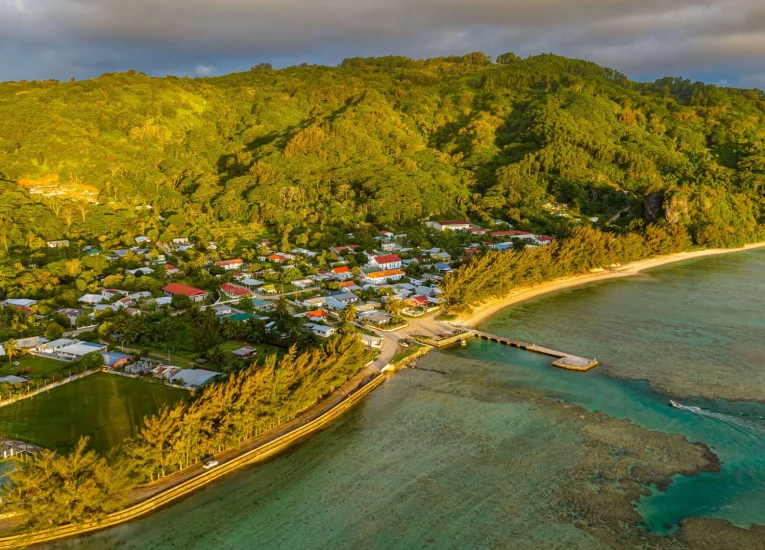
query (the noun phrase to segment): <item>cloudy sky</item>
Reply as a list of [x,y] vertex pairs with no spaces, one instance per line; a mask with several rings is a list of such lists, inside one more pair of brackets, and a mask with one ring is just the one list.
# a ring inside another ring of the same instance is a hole
[[0,0],[0,80],[86,78],[131,68],[153,75],[213,75],[245,69],[258,62],[268,61],[277,67],[305,62],[335,65],[345,57],[396,54],[417,58],[481,51],[493,56],[510,51],[522,56],[547,52],[588,59],[615,68],[635,79],[645,80],[670,75],[732,85],[765,88],[765,0]]

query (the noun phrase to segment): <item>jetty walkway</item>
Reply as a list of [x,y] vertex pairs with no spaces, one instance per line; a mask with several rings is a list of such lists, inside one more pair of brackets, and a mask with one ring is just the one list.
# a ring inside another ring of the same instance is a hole
[[484,332],[475,330],[471,330],[472,335],[480,338],[505,344],[509,346],[554,357],[557,358],[552,362],[553,366],[569,370],[582,371],[586,371],[598,365],[597,359],[590,359],[574,355],[544,347],[526,343]]
[[586,371],[598,365],[598,361],[545,347],[519,341],[466,327],[452,326],[460,330],[445,334],[441,334],[439,338],[433,336],[425,337],[418,335],[412,335],[412,337],[423,343],[433,347],[444,347],[460,343],[471,338],[476,337],[500,343],[520,349],[553,357],[552,365],[564,369],[576,371]]

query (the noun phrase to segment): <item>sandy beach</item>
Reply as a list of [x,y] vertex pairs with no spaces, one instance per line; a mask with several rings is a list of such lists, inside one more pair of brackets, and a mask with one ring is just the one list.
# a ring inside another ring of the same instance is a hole
[[671,263],[703,257],[724,254],[765,247],[765,243],[748,244],[742,248],[726,249],[711,249],[685,252],[664,256],[659,256],[622,265],[600,271],[565,277],[530,286],[518,287],[506,296],[488,301],[475,307],[472,313],[455,319],[452,324],[470,327],[474,327],[490,316],[507,307],[541,295],[589,283],[615,278],[632,276],[638,274],[643,270]]

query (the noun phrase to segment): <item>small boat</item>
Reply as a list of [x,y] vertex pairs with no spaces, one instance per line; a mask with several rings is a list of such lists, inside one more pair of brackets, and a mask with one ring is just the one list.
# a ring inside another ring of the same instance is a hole
[[461,339],[461,346],[463,347],[467,347],[467,341],[463,339],[462,341]]
[[681,408],[682,406],[681,404],[673,400],[670,400],[669,403],[670,406],[676,408]]

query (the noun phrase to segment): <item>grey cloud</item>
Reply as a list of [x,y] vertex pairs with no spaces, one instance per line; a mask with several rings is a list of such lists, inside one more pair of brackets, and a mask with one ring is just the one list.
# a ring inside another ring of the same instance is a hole
[[87,76],[131,67],[154,74],[206,74],[246,68],[249,63],[266,59],[278,64],[306,61],[333,64],[347,56],[397,54],[420,57],[480,50],[493,55],[512,50],[522,55],[549,52],[586,58],[613,67],[637,78],[683,73],[744,83],[765,72],[765,5],[759,0],[48,0],[0,0],[0,79]]

